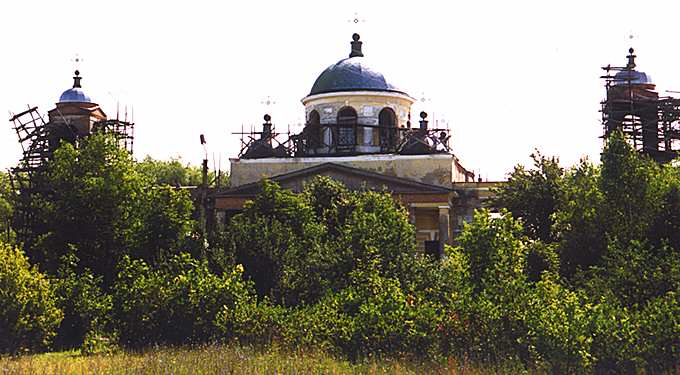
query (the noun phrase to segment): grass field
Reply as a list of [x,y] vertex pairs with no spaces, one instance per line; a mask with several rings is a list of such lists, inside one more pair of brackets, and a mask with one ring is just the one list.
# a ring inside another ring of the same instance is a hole
[[385,360],[381,361],[371,360],[356,364],[336,359],[325,354],[296,352],[288,353],[276,350],[261,351],[252,349],[232,346],[207,346],[193,349],[173,348],[159,348],[137,353],[127,352],[118,352],[113,354],[84,356],[76,352],[63,352],[0,358],[0,374],[169,374],[351,374],[467,374],[518,373],[522,369],[500,369],[474,367],[452,360],[441,363],[415,363],[411,361]]

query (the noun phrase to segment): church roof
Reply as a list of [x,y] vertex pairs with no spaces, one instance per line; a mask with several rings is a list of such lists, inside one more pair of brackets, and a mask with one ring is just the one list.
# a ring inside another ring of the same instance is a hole
[[383,75],[369,65],[364,56],[361,49],[361,42],[358,34],[353,34],[352,51],[348,58],[343,59],[325,69],[316,80],[311,90],[309,95],[347,91],[378,91],[395,92],[405,94],[405,93],[387,81]]

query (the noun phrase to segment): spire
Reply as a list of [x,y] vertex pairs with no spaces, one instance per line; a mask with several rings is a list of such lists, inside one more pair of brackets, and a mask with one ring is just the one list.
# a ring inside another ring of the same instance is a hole
[[627,56],[628,60],[627,66],[625,67],[629,70],[633,70],[636,66],[634,59],[635,60],[636,55],[632,54],[634,53],[634,49],[631,47],[629,50],[629,55]]
[[362,42],[358,39],[360,39],[360,35],[356,33],[354,33],[352,37],[353,41],[351,43],[351,52],[349,56],[350,58],[353,57],[362,57],[364,56],[362,52]]
[[81,84],[80,82],[82,78],[81,76],[80,78],[80,72],[77,70],[75,70],[75,76],[73,77],[74,81],[73,88],[81,88]]

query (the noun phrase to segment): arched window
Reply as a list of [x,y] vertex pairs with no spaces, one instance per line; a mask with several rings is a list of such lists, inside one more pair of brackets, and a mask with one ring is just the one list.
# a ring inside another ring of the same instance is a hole
[[321,136],[320,115],[316,110],[312,110],[309,115],[305,131],[306,135],[307,144],[308,148],[314,149],[321,146]]
[[382,149],[387,150],[393,149],[396,145],[398,137],[396,115],[394,111],[390,108],[383,108],[379,114],[380,138],[380,144]]
[[338,129],[337,146],[354,146],[356,143],[356,138],[355,131],[357,123],[357,112],[351,107],[344,107],[338,112],[337,121]]

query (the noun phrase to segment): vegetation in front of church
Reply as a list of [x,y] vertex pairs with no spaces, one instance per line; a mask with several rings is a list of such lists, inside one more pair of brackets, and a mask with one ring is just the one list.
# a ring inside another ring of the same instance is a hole
[[680,168],[658,165],[636,154],[618,134],[609,140],[598,167],[587,161],[566,170],[556,160],[536,154],[533,170],[518,166],[498,193],[495,204],[503,209],[496,219],[486,210],[479,211],[441,261],[416,252],[414,230],[404,209],[385,192],[349,192],[342,184],[326,178],[316,178],[298,195],[265,181],[261,193],[225,228],[202,234],[188,192],[161,184],[153,166],[142,168],[105,136],[92,136],[76,148],[63,144],[38,180],[42,187],[29,195],[34,215],[31,221],[8,223],[14,200],[28,198],[2,186],[0,201],[4,239],[0,259],[0,351],[12,354],[79,347],[86,354],[164,346],[238,343],[237,347],[283,348],[294,353],[322,352],[359,364],[370,358],[396,358],[444,364],[516,364],[525,369],[558,373],[583,372],[613,373],[674,371],[680,363]]

